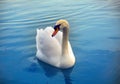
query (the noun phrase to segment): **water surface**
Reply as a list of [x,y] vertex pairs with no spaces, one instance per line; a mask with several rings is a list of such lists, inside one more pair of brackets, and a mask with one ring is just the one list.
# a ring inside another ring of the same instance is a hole
[[[120,84],[120,68],[119,64],[120,56],[120,49],[119,45],[120,41],[120,23],[119,25],[120,19],[120,1],[118,0],[61,0],[33,0],[1,0],[0,3],[0,84]],[[76,63],[74,67],[70,69],[65,70],[61,70],[53,67],[42,62],[36,59],[36,41],[35,43],[36,29],[39,28],[45,28],[48,26],[54,26],[55,22],[60,19],[65,19],[69,21],[70,25],[70,40],[76,59]]]

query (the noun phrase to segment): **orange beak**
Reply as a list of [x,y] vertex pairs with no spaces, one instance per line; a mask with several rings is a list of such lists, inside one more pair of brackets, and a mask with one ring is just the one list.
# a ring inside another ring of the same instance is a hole
[[52,37],[56,35],[59,30],[60,29],[56,28],[53,33],[52,36]]

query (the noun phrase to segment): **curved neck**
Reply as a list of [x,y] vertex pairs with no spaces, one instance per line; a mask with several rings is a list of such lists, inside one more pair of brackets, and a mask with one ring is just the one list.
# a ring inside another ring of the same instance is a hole
[[68,53],[68,45],[69,33],[69,28],[63,28],[63,33],[62,46],[62,56],[66,56]]

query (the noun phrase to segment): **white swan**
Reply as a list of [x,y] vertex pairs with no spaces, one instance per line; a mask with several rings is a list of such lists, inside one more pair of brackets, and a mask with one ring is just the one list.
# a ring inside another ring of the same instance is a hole
[[[37,29],[36,41],[37,51],[36,55],[38,59],[53,66],[60,68],[64,68],[63,69],[72,67],[75,63],[75,57],[72,50],[69,40],[69,23],[65,20],[58,20],[56,23],[55,28],[54,26],[54,30],[52,27],[47,27],[47,28],[43,30],[44,29]],[[62,32],[60,31],[58,30],[62,30]]]

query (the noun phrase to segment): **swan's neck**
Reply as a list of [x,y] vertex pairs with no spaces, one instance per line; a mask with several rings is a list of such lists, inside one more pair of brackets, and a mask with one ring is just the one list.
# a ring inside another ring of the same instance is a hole
[[69,32],[69,29],[67,28],[63,28],[63,33],[62,46],[62,56],[67,56],[68,52],[68,44],[69,34],[68,36]]

